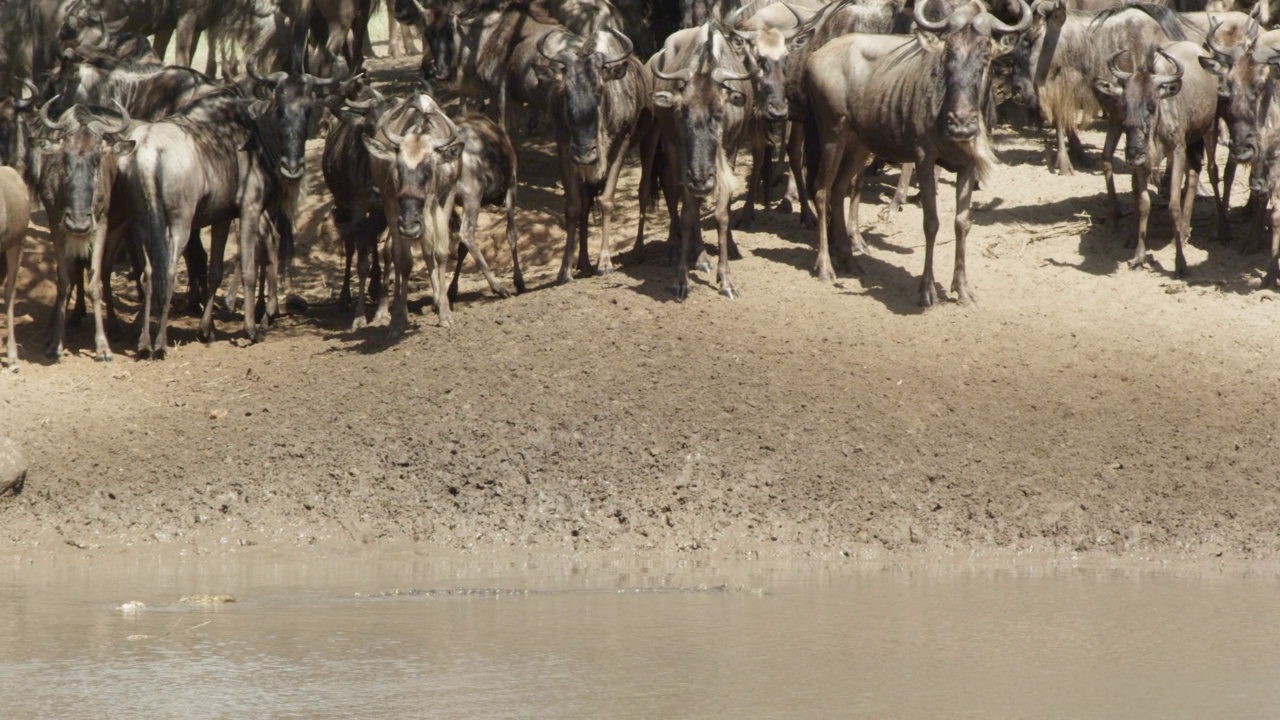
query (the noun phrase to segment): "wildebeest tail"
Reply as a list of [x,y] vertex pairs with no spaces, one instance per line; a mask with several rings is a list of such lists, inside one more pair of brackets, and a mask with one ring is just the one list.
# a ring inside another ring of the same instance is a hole
[[151,287],[152,313],[157,319],[162,317],[162,310],[169,297],[170,268],[173,262],[172,253],[164,218],[161,181],[159,170],[161,164],[158,150],[150,148],[140,148],[134,154],[136,187],[141,196],[135,206],[143,208],[144,218],[143,230],[145,237],[142,246],[150,266],[149,282]]

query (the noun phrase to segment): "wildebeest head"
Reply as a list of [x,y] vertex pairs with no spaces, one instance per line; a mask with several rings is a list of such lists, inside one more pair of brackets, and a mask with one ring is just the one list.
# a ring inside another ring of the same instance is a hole
[[673,123],[676,144],[684,150],[685,186],[694,197],[706,197],[714,193],[720,168],[727,165],[723,147],[726,131],[737,130],[744,116],[744,109],[751,100],[749,83],[753,78],[753,73],[732,71],[721,66],[726,41],[719,31],[704,25],[708,29],[695,66],[668,73],[654,68],[655,78],[672,84],[672,90],[656,90],[650,95],[654,105],[674,112],[678,120]]
[[756,30],[741,30],[733,28],[738,14],[755,5],[747,5],[732,14],[726,21],[730,28],[728,38],[744,59],[747,69],[756,72],[755,89],[758,95],[756,102],[760,111],[767,120],[775,122],[785,120],[788,115],[788,104],[786,94],[786,80],[787,60],[789,52],[802,46],[812,37],[814,30],[791,6],[782,4],[795,15],[797,27],[790,30],[767,28]]
[[[398,234],[407,239],[420,239],[424,232],[424,211],[430,203],[438,204],[441,191],[452,187],[456,183],[463,144],[457,128],[428,96],[417,95],[404,110],[417,115],[402,135],[391,130],[389,120],[392,113],[384,114],[378,123],[379,134],[385,139],[385,143],[376,137],[363,136],[363,141],[372,158],[388,165],[395,190],[399,214],[396,219]],[[443,213],[433,213],[433,219],[439,219]],[[432,230],[438,234],[442,229],[437,227]]]
[[447,61],[439,56],[435,58],[435,79],[444,82],[453,82],[457,77],[459,68],[480,66],[481,54],[486,51],[481,42],[487,29],[502,19],[502,13],[492,12],[496,4],[487,0],[450,0],[448,8],[447,31],[452,46]]
[[1215,39],[1219,24],[1212,21],[1205,45],[1211,56],[1200,58],[1201,67],[1218,77],[1219,109],[1228,127],[1232,157],[1239,162],[1251,162],[1258,150],[1258,131],[1260,110],[1264,104],[1269,104],[1273,81],[1270,70],[1271,64],[1280,64],[1280,31],[1270,31],[1259,36],[1256,25],[1252,26],[1253,36],[1244,46],[1222,47]]
[[1019,39],[1012,52],[1013,74],[1011,81],[1012,99],[1019,104],[1033,108],[1038,106],[1036,87],[1045,82],[1058,39],[1067,18],[1067,6],[1065,0],[1039,0],[1032,5],[1033,19],[1031,24]]
[[[1019,0],[1022,12],[1018,22],[1013,25],[1006,24],[987,12],[983,3],[973,0],[958,7],[942,20],[930,20],[925,16],[929,0],[923,0],[915,5],[914,18],[918,28],[938,34],[937,40],[942,46],[945,89],[941,117],[944,132],[953,141],[966,141],[976,139],[982,131],[984,112],[983,103],[991,59],[1013,50],[1014,39],[1032,24],[1032,11],[1024,0]],[[921,35],[922,42],[929,42]]]
[[40,118],[50,132],[50,136],[36,141],[36,151],[46,157],[42,163],[40,186],[41,197],[53,220],[59,215],[61,231],[74,236],[85,236],[105,227],[110,191],[116,172],[116,159],[134,152],[135,141],[118,139],[128,128],[130,121],[127,111],[117,104],[119,118],[106,118],[102,109],[91,109],[76,105],[64,112],[56,122],[48,116],[49,107],[57,100],[56,96],[41,107]]
[[317,93],[326,93],[339,84],[334,78],[320,79],[305,73],[297,75],[279,71],[264,77],[256,70],[256,54],[246,61],[247,70],[254,81],[272,93],[271,113],[281,142],[278,171],[283,178],[289,181],[301,180],[305,170],[305,145],[317,104]]
[[39,91],[30,81],[23,79],[20,87],[0,100],[0,164],[19,168],[25,159],[22,155],[24,148],[24,129],[23,114],[32,108]]
[[392,11],[398,22],[415,25],[423,31],[425,48],[422,68],[436,80],[445,81],[451,80],[454,66],[454,33],[448,0],[394,0]]
[[[1107,63],[1113,79],[1101,78],[1095,80],[1095,88],[1103,94],[1118,99],[1121,110],[1121,124],[1126,135],[1126,161],[1137,167],[1147,163],[1150,136],[1156,121],[1160,102],[1177,95],[1181,90],[1184,67],[1162,48],[1154,47],[1130,70],[1122,70],[1119,64],[1122,57],[1130,54],[1129,49],[1118,51]],[[1163,61],[1165,68],[1156,67]]]
[[[539,39],[537,47],[541,60],[534,65],[535,73],[562,102],[552,105],[563,114],[559,119],[568,132],[570,160],[579,165],[594,165],[599,159],[599,113],[600,99],[605,91],[604,83],[621,80],[626,75],[633,46],[630,40],[620,32],[612,29],[606,32],[597,32],[589,42],[575,42],[578,38],[567,33],[548,32]],[[571,39],[562,52],[552,54],[546,47],[554,34]],[[607,52],[607,47],[610,34],[617,39],[622,49],[617,52]]]
[[1256,196],[1260,195],[1269,198],[1274,188],[1280,187],[1280,132],[1270,128],[1264,128],[1256,152],[1256,158],[1252,165],[1250,180],[1250,189],[1252,194]]

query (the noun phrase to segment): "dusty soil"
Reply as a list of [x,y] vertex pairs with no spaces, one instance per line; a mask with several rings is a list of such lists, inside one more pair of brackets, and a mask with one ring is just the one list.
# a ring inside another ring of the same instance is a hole
[[[493,299],[473,272],[450,330],[436,327],[423,272],[417,274],[410,333],[390,344],[383,326],[348,332],[350,317],[335,307],[341,273],[327,193],[313,163],[295,287],[312,305],[281,320],[264,344],[246,347],[226,317],[212,346],[196,344],[193,319],[181,319],[172,334],[178,345],[164,362],[135,362],[130,342],[117,342],[115,363],[95,364],[88,325],[70,334],[71,356],[52,366],[40,356],[52,293],[47,234],[39,227],[22,278],[17,331],[24,362],[21,373],[0,375],[0,427],[24,447],[31,466],[24,493],[0,498],[0,552],[12,554],[170,546],[217,553],[244,546],[375,545],[412,541],[439,548],[848,553],[1101,551],[1139,557],[1275,558],[1280,548],[1280,452],[1277,447],[1278,350],[1276,293],[1259,289],[1261,257],[1213,242],[1212,201],[1196,205],[1189,280],[1175,279],[1167,213],[1152,213],[1153,269],[1124,269],[1132,218],[1109,228],[1097,162],[1070,178],[1047,173],[1038,134],[1001,127],[995,144],[1005,164],[977,197],[968,266],[979,304],[921,309],[914,304],[923,253],[920,208],[911,204],[885,224],[873,223],[889,184],[870,187],[864,220],[872,250],[860,273],[827,285],[813,278],[814,236],[792,216],[767,213],[738,238],[746,257],[732,266],[743,297],[728,301],[701,275],[683,304],[668,293],[672,272],[657,255],[609,275],[553,286],[562,239],[553,150],[542,135],[521,142],[520,234],[533,291],[507,300]],[[629,250],[636,220],[634,162],[624,175],[617,249]],[[950,278],[953,196],[944,173],[939,281]],[[495,268],[507,269],[496,216],[481,223]],[[404,80],[413,61],[383,62],[374,77]],[[666,217],[654,213],[651,238],[665,238]],[[120,279],[126,317],[136,308],[128,283]],[[1095,158],[1102,137],[1085,137]]]

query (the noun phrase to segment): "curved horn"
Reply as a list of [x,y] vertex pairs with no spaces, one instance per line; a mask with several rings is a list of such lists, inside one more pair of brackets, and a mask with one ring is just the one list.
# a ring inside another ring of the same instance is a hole
[[1157,75],[1153,78],[1153,82],[1159,84],[1177,81],[1182,78],[1184,71],[1183,65],[1170,54],[1162,48],[1156,48],[1156,52],[1173,65],[1176,72],[1172,75]]
[[267,84],[277,84],[288,76],[286,72],[282,71],[278,71],[264,77],[257,70],[258,60],[261,52],[261,49],[251,54],[245,61],[246,69],[251,79],[258,83]]
[[368,100],[348,100],[344,103],[348,109],[354,110],[360,112],[371,110],[378,104],[378,98],[373,98]]
[[564,63],[558,59],[549,54],[546,49],[546,44],[553,32],[547,32],[540,37],[536,45],[537,50],[540,55],[551,63],[555,68],[564,69]]
[[90,120],[84,124],[96,133],[102,136],[115,135],[123,132],[128,129],[131,119],[127,110],[118,101],[113,100],[114,105],[122,117],[113,123],[101,116],[90,114]]
[[309,88],[328,89],[336,85],[340,82],[336,77],[324,78],[320,78],[304,72],[301,77],[303,81],[307,84]]
[[385,113],[378,121],[375,127],[375,135],[380,130],[394,149],[398,149],[404,141],[404,137],[395,133],[387,126],[387,122],[391,113]]
[[723,68],[714,68],[711,73],[711,79],[718,84],[722,85],[728,82],[737,81],[748,81],[753,78],[753,74],[749,73],[742,75],[733,75]]
[[938,32],[945,30],[948,26],[947,18],[937,21],[931,21],[926,18],[924,14],[925,7],[929,4],[928,0],[922,0],[915,3],[913,14],[914,22],[921,28],[929,31]]
[[693,71],[689,68],[684,68],[674,73],[665,73],[655,67],[652,70],[652,74],[659,79],[672,82],[688,82],[692,77]]
[[1033,18],[1033,13],[1028,3],[1024,0],[1018,0],[1018,4],[1020,8],[1020,13],[1018,21],[1013,25],[1009,25],[992,16],[992,35],[998,34],[1002,35],[1022,32],[1029,28]]
[[603,60],[603,64],[608,65],[612,65],[625,60],[634,52],[634,46],[630,38],[615,28],[611,27],[607,31],[614,35],[622,44],[624,49],[620,53],[614,57],[607,57]]
[[1116,63],[1119,58],[1129,52],[1127,49],[1123,49],[1113,54],[1108,61],[1108,69],[1116,78],[1122,82],[1127,82],[1132,75],[1132,72],[1123,71],[1119,69]]
[[[18,93],[15,93],[15,108],[26,110],[35,101],[39,94],[39,89],[29,79],[23,78],[20,81],[22,86]],[[28,91],[30,96],[23,97],[23,90]]]
[[1211,15],[1209,18],[1209,29],[1205,39],[1205,47],[1218,58],[1225,58],[1229,57],[1227,52],[1215,44],[1214,40],[1217,30],[1221,27],[1222,23]]
[[781,3],[794,17],[796,21],[797,28],[798,28],[804,25],[805,21],[800,15],[796,9],[792,5],[785,3]]
[[42,122],[49,129],[55,131],[64,132],[74,127],[78,122],[73,112],[65,112],[60,119],[56,122],[49,118],[48,113],[50,107],[62,96],[58,95],[50,99],[40,108],[39,115]]

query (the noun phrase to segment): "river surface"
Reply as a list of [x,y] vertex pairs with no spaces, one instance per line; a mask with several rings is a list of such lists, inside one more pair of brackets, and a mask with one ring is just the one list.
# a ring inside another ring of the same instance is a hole
[[[1212,569],[1080,567],[1065,563],[981,567],[969,564],[500,560],[320,556],[316,557],[102,559],[0,565],[0,718],[277,718],[434,717],[775,718],[856,717],[887,718],[1280,718],[1280,582],[1273,573]],[[178,599],[197,594],[234,596],[235,603],[190,606]]]

